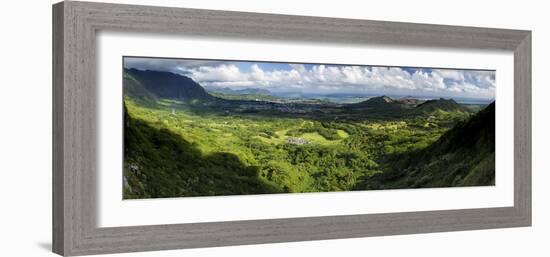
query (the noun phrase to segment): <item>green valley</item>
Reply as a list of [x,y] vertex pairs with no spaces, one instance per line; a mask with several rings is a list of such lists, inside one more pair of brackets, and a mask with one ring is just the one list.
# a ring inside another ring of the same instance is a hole
[[451,99],[422,100],[418,99],[402,99],[380,96],[356,103],[336,103],[320,99],[298,98],[284,98],[253,91],[235,94],[230,91],[209,92],[190,78],[168,72],[148,71],[124,69],[124,199],[281,193],[320,192],[382,189],[462,186],[482,186],[494,184],[494,105],[462,105]]

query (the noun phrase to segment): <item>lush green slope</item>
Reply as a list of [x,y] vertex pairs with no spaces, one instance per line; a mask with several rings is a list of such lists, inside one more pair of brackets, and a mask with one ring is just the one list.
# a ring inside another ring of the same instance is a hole
[[126,97],[130,97],[135,101],[145,106],[150,106],[155,104],[158,100],[157,96],[149,91],[145,88],[141,81],[138,80],[133,76],[127,72],[124,72],[123,79],[123,84],[124,94]]
[[125,106],[124,145],[124,176],[125,182],[124,195],[126,199],[139,198],[173,197],[178,196],[198,196],[269,193],[279,192],[276,186],[264,181],[258,177],[259,171],[257,167],[247,166],[242,163],[236,155],[225,152],[219,152],[211,154],[204,154],[197,147],[166,128],[155,127],[142,120],[131,118]]
[[492,103],[467,121],[461,122],[444,134],[435,142],[425,149],[387,156],[381,168],[383,172],[366,179],[357,189],[378,189],[432,187],[469,186],[494,185],[495,159],[495,103]]

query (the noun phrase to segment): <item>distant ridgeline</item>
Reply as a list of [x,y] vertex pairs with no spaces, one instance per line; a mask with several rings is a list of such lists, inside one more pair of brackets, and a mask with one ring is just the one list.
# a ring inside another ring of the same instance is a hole
[[495,103],[488,105],[462,105],[451,99],[422,100],[409,97],[396,99],[386,96],[374,97],[358,103],[342,104],[312,99],[280,99],[263,90],[238,90],[227,88],[205,89],[191,78],[169,72],[131,69],[124,69],[124,199],[190,196],[361,190],[406,188],[494,185],[495,139]]
[[398,99],[394,99],[387,96],[381,96],[377,97],[374,97],[364,101],[357,103],[353,104],[349,104],[350,107],[359,108],[388,109],[387,110],[414,109],[413,113],[420,114],[424,114],[429,113],[440,110],[445,111],[459,111],[468,112],[468,109],[462,106],[452,99],[444,99],[444,98],[429,100],[425,101],[409,97]]
[[205,88],[210,92],[226,94],[244,95],[248,94],[259,95],[268,95],[272,93],[268,90],[266,89],[254,88],[234,89],[233,89],[226,87],[207,87],[209,88]]

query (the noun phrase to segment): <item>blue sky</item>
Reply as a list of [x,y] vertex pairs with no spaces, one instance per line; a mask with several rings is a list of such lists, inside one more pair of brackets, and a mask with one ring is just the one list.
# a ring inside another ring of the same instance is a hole
[[167,71],[187,76],[206,87],[227,87],[235,89],[252,88],[263,88],[275,93],[280,92],[323,95],[324,94],[376,95],[405,95],[452,98],[495,99],[496,80],[494,71],[403,67],[394,67],[359,65],[311,64],[235,61],[217,61],[207,60],[124,57],[124,67],[145,70]]

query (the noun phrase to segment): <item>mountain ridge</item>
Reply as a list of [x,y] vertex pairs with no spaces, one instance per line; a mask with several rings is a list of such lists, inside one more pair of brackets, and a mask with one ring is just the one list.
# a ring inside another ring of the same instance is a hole
[[212,100],[216,97],[211,96],[201,85],[190,78],[186,76],[164,71],[142,70],[132,68],[130,69],[124,69],[124,73],[132,77],[136,80],[140,82],[143,87],[149,92],[160,98],[191,100],[197,99],[202,100]]
[[438,99],[431,99],[419,104],[415,107],[415,112],[421,112],[426,113],[433,112],[438,110],[449,111],[462,111],[467,112],[468,110],[456,102],[455,100],[451,99],[440,98]]

